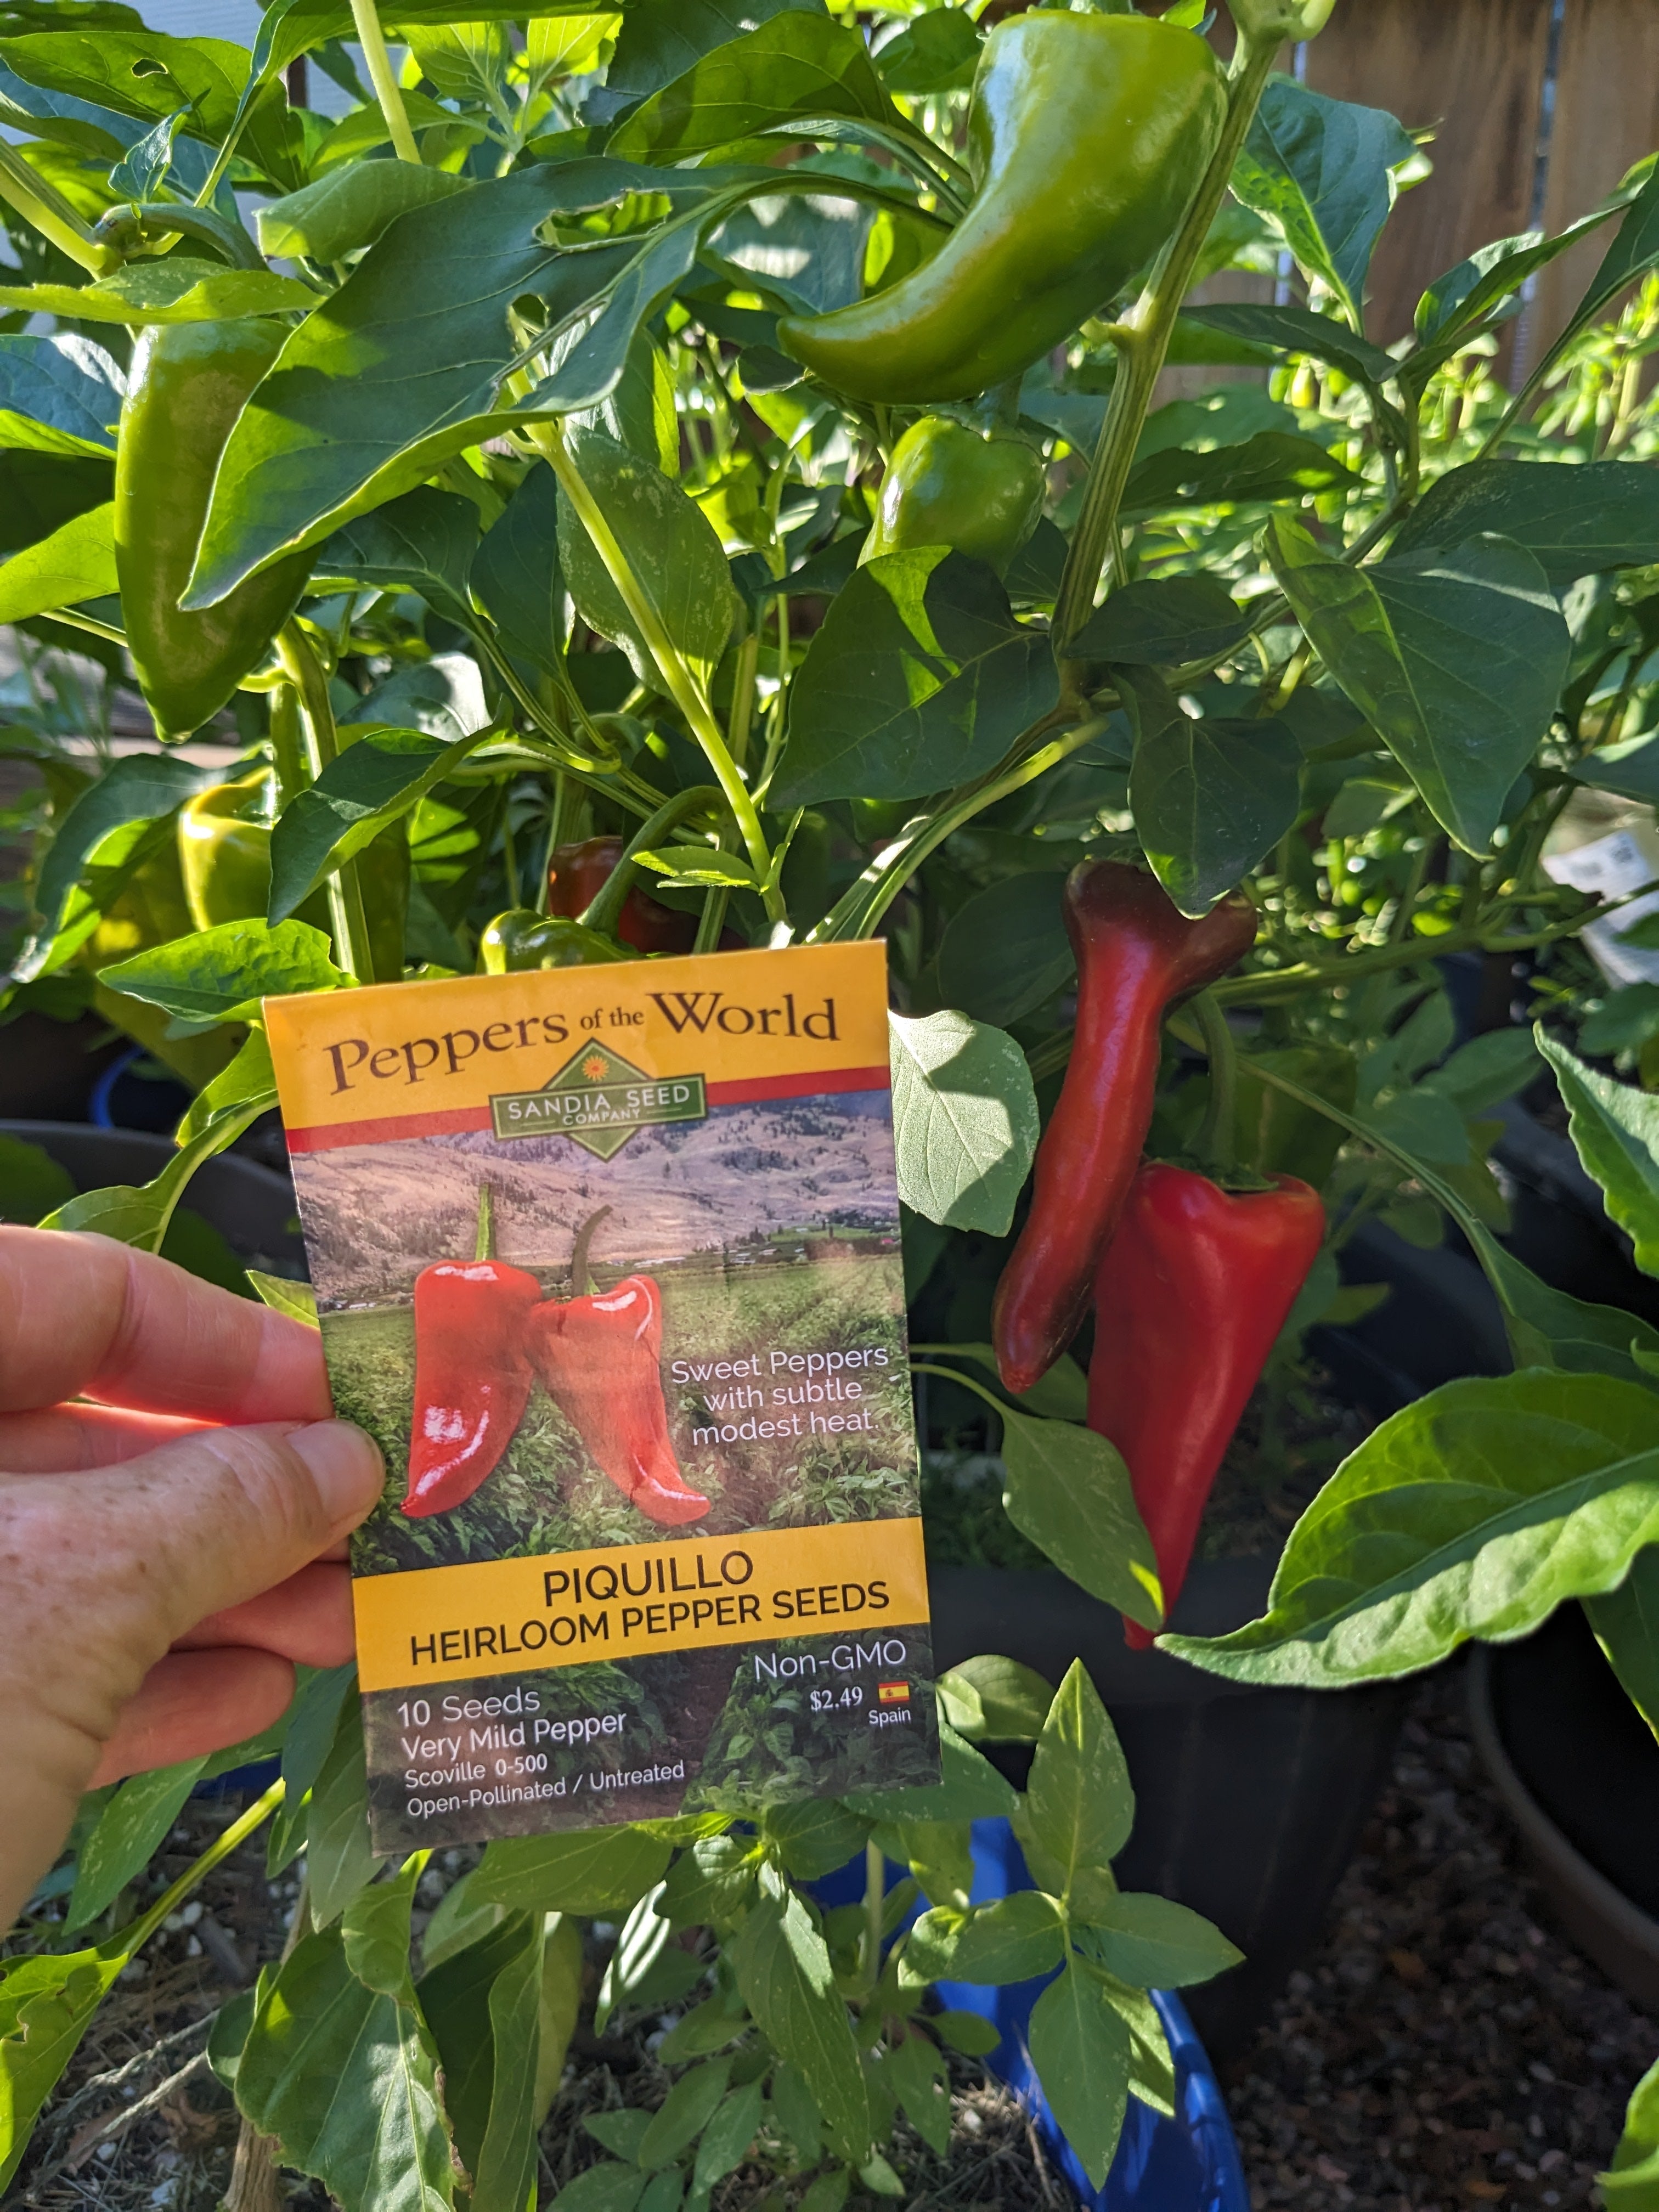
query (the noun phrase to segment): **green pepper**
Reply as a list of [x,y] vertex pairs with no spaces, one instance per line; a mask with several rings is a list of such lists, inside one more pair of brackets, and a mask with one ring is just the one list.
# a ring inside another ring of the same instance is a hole
[[1218,142],[1227,104],[1222,67],[1197,34],[1145,16],[1036,10],[1000,23],[986,41],[975,76],[968,127],[968,162],[976,189],[967,212],[935,257],[894,286],[821,317],[782,317],[776,326],[782,348],[835,389],[860,399],[908,404],[969,397],[1019,375],[1121,291],[1173,234]]
[[988,563],[1000,575],[1042,517],[1046,474],[1041,457],[1030,445],[1014,436],[986,435],[947,417],[928,415],[914,423],[897,441],[882,487],[876,520],[860,558],[863,561],[908,547],[942,544]]
[[477,970],[480,974],[505,974],[609,963],[635,959],[640,955],[571,918],[541,914],[528,908],[513,908],[495,916],[485,927],[480,937]]
[[285,326],[265,319],[249,318],[149,327],[138,339],[120,424],[116,458],[114,535],[117,571],[128,644],[141,690],[162,739],[187,737],[225,705],[293,610],[313,563],[311,553],[291,555],[244,581],[222,601],[200,612],[183,613],[178,605],[192,568],[220,455],[246,398],[274,361],[288,334]]
[[[274,778],[258,770],[235,781],[210,787],[185,804],[178,817],[179,856],[191,921],[197,929],[208,929],[230,921],[264,918],[269,906],[271,878],[270,848],[276,809]],[[367,915],[375,981],[401,979],[410,870],[406,825],[398,821],[382,832],[357,855],[356,866]],[[319,890],[301,907],[295,917],[325,932],[331,927],[326,895]]]

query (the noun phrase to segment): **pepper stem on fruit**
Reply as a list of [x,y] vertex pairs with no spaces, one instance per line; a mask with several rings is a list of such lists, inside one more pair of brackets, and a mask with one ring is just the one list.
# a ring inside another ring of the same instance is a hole
[[1209,988],[1196,993],[1189,1003],[1197,1018],[1209,1065],[1209,1095],[1194,1149],[1219,1180],[1235,1165],[1237,1058],[1234,1042],[1223,1010]]
[[480,1182],[478,1194],[474,1260],[483,1261],[495,1258],[493,1188],[487,1180]]
[[592,1294],[589,1257],[592,1242],[600,1224],[613,1210],[608,1204],[596,1210],[580,1225],[574,1244],[570,1266],[572,1297],[584,1297]]

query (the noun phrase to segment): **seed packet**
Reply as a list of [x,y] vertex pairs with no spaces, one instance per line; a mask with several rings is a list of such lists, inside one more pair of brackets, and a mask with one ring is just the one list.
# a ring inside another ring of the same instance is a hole
[[351,1545],[373,1841],[384,1852],[937,1782],[939,1775],[889,1086],[884,947],[872,942],[404,984],[270,1000],[265,1012],[335,1405],[375,1437],[386,1462],[386,1495]]

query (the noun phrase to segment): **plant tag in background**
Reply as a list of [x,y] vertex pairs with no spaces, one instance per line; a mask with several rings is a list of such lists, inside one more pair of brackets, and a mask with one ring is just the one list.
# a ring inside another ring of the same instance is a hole
[[353,1541],[354,1589],[374,1845],[382,1852],[938,1781],[939,1765],[893,1148],[884,947],[870,942],[359,989],[266,1000],[265,1012],[336,1407],[375,1437],[387,1462],[386,1497]]

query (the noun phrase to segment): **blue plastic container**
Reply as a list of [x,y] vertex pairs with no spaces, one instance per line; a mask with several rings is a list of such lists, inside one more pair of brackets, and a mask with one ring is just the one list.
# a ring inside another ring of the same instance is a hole
[[[1025,2042],[1030,2012],[1051,1976],[999,1987],[943,1981],[935,1986],[945,2006],[978,2013],[998,2027],[1001,2039],[986,2063],[1030,2112],[1046,2154],[1089,2212],[1249,2212],[1249,2196],[1220,2087],[1178,1996],[1161,1990],[1151,1993],[1169,2039],[1176,2075],[1176,2118],[1164,2118],[1132,2096],[1115,2160],[1103,2190],[1094,2190],[1055,2121],[1038,2084]],[[974,1902],[986,1903],[1031,1885],[1021,1852],[1006,1819],[977,1820],[973,1826]],[[864,1866],[860,1860],[811,1887],[824,1905],[849,1903],[864,1894]],[[900,1870],[889,1865],[889,1887],[900,1877]]]

